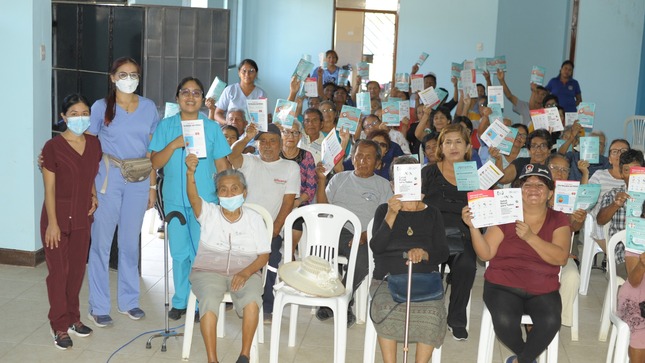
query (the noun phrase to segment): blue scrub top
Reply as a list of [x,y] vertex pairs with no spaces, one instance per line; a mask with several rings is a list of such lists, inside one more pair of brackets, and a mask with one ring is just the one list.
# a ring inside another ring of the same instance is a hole
[[[231,151],[218,124],[199,112],[199,119],[204,120],[204,130],[206,137],[207,158],[201,158],[195,172],[195,179],[200,197],[208,202],[217,203],[216,189],[214,182],[214,177],[218,171],[215,165],[215,160],[229,155]],[[168,203],[190,207],[186,191],[186,170],[185,159],[187,155],[184,147],[175,150],[164,168],[163,199],[165,203]],[[171,142],[182,134],[180,113],[161,120],[152,138],[149,149],[150,152],[158,152],[162,150]]]

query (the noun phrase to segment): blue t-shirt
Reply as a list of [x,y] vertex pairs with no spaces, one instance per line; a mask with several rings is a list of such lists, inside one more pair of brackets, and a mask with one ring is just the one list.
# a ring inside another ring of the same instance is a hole
[[[207,158],[201,158],[195,172],[195,179],[200,197],[208,202],[216,203],[217,199],[214,181],[214,177],[218,171],[214,160],[225,157],[232,152],[218,124],[199,112],[199,119],[204,120],[204,130],[206,137]],[[186,170],[185,159],[187,155],[184,147],[174,151],[164,168],[163,198],[164,202],[189,207],[188,198],[186,192]],[[162,150],[171,142],[182,134],[180,113],[160,121],[150,143],[149,152],[158,152]]]
[[[323,72],[323,84],[328,83],[332,83],[336,85],[338,81],[339,77],[339,71],[340,67],[337,66],[335,71],[330,73],[329,69],[324,69]],[[317,79],[318,75],[317,73],[319,66],[312,71],[310,77]]]
[[555,77],[550,80],[545,88],[550,92],[558,97],[558,101],[560,106],[567,112],[576,112],[577,110],[576,100],[575,96],[581,94],[579,83],[575,79],[571,78],[568,82],[564,84],[561,82],[559,77]]

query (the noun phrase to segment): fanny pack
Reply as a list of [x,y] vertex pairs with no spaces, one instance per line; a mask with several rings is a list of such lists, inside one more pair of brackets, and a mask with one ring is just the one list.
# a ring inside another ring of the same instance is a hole
[[147,157],[140,158],[122,159],[117,158],[110,154],[104,153],[103,158],[106,168],[106,176],[100,192],[104,195],[107,187],[110,164],[111,164],[119,168],[124,179],[128,182],[140,182],[146,180],[149,176],[152,170],[152,165],[150,159]]

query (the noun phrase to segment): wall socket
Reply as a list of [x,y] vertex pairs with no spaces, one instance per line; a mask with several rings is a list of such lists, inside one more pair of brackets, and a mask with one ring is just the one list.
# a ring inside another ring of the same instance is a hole
[[483,51],[484,47],[483,43],[482,42],[478,42],[476,45],[476,50],[479,51]]
[[46,59],[46,48],[44,44],[41,44],[40,47],[40,59],[41,61],[45,61]]

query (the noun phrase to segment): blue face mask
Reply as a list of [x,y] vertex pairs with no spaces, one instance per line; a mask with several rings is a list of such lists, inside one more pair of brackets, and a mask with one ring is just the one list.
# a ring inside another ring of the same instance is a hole
[[231,197],[219,197],[219,205],[227,210],[232,212],[236,210],[242,206],[245,200],[243,194],[241,194]]
[[79,136],[83,134],[90,126],[90,116],[80,116],[76,117],[67,117],[67,127],[70,131]]

